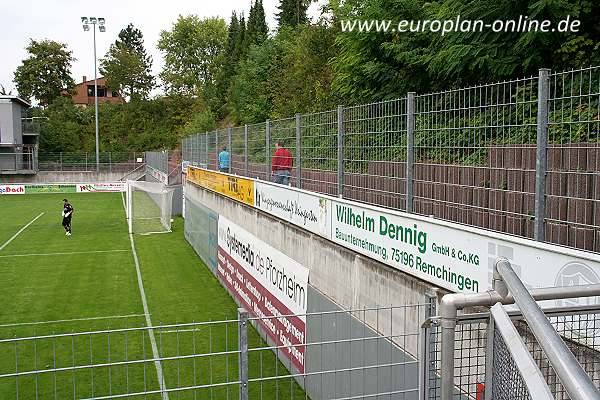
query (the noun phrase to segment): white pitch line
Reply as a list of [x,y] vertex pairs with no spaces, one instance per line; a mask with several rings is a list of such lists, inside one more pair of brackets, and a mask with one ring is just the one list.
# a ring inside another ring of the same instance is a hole
[[[130,233],[129,235],[132,253],[134,258],[136,269],[138,284],[141,296],[147,326],[152,327],[153,325],[150,316],[143,284],[139,262],[132,234]],[[156,361],[154,362],[156,369],[160,388],[163,400],[169,400],[168,394],[165,383],[161,364],[159,360],[159,355],[153,328],[148,330],[153,356]]]
[[[130,244],[136,268],[137,279],[142,301],[147,327],[152,327],[153,325],[151,320],[141,274],[139,262],[132,234],[129,233]],[[157,360],[154,361],[162,397],[163,400],[169,400],[168,392],[166,390],[166,386],[162,370],[162,366],[160,361],[154,333],[153,328],[148,330],[153,356]],[[127,218],[127,211],[123,192],[121,192],[122,201],[124,209],[125,215]]]
[[129,249],[116,249],[114,250],[103,250],[91,251],[69,252],[43,253],[18,254],[0,255],[0,258],[19,257],[44,256],[68,255],[81,254],[94,254],[101,253],[124,252],[129,252]]
[[4,324],[0,325],[0,328],[9,327],[21,326],[38,325],[58,323],[68,322],[85,321],[93,320],[114,319],[122,319],[127,318],[144,316],[144,314],[131,314],[129,315],[120,315],[100,317],[94,317],[71,319],[56,320],[50,321],[30,322],[16,323],[8,324]]
[[9,244],[21,233],[29,226],[44,214],[44,212],[42,212],[27,224],[18,231],[0,247],[0,251],[2,250]]

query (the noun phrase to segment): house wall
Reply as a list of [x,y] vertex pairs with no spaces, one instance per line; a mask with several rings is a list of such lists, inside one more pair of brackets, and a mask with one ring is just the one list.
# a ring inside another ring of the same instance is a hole
[[12,105],[10,100],[0,100],[0,143],[5,144],[12,143],[13,133],[12,135],[13,125],[13,116]]

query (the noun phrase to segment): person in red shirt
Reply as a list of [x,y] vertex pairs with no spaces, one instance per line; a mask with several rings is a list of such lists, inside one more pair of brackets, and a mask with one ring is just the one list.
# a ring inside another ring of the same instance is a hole
[[272,164],[271,162],[273,177],[273,181],[278,184],[289,185],[289,182],[293,165],[293,157],[290,151],[284,148],[283,143],[277,142],[275,145],[276,150],[272,159]]

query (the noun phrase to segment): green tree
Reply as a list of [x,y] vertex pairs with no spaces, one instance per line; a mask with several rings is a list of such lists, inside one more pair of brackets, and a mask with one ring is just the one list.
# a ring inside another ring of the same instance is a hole
[[211,101],[215,99],[215,91],[214,86],[217,73],[222,66],[223,60],[222,54],[225,49],[227,38],[227,26],[222,18],[211,18],[201,19],[194,15],[180,16],[170,31],[161,31],[157,48],[163,52],[164,66],[160,76],[168,94],[193,96],[202,94]]
[[265,16],[264,8],[261,0],[257,0],[251,6],[250,12],[248,20],[248,27],[246,39],[249,45],[256,45],[260,44],[267,38],[268,34],[268,27],[266,23]]
[[76,59],[72,56],[72,51],[68,50],[67,45],[49,40],[36,41],[32,39],[27,47],[28,56],[16,70],[14,74],[14,81],[20,96],[26,99],[34,98],[39,101],[42,105],[47,105],[60,96],[65,91],[72,91],[75,83],[71,75],[71,68],[72,64]]
[[293,27],[301,24],[305,24],[308,20],[306,12],[310,3],[310,0],[280,0],[278,8],[277,18],[279,29],[285,25]]
[[107,79],[107,84],[110,88],[119,90],[124,97],[132,99],[146,98],[154,87],[155,81],[151,73],[152,62],[152,58],[147,54],[143,44],[143,37],[142,32],[130,23],[126,28],[121,30],[118,38],[110,48],[105,57],[100,63],[100,71]]

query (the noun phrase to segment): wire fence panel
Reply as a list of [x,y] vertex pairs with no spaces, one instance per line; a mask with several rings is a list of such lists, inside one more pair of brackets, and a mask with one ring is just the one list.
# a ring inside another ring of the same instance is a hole
[[[95,153],[91,152],[40,152],[38,155],[38,161],[39,171],[81,172],[96,172],[96,160]],[[126,173],[131,171],[145,162],[145,156],[143,152],[136,153],[126,152],[101,152],[99,155],[99,172],[105,172]]]
[[531,398],[527,387],[515,361],[512,357],[506,343],[496,328],[493,338],[493,366],[494,372],[492,390],[492,398],[496,400],[530,400]]
[[344,108],[344,197],[354,200],[395,209],[405,210],[406,200],[406,147],[407,141],[406,130],[406,98],[401,99]]
[[261,123],[257,124],[248,125],[248,153],[249,171],[248,176],[265,180],[269,180],[269,173],[267,165],[267,161],[266,134],[266,123]]
[[337,110],[332,110],[318,113],[302,115],[300,128],[301,130],[301,137],[302,187],[307,190],[330,195],[337,195],[337,181],[338,177],[337,172],[338,146],[338,117]]
[[[198,399],[353,399],[376,398],[417,400],[419,392],[418,362],[420,329],[405,322],[409,319],[423,317],[429,303],[399,306],[313,312],[301,315],[268,317],[242,317],[224,321],[181,323],[149,327],[137,325],[123,328],[70,333],[0,338],[0,352],[4,356],[0,362],[0,398],[8,400],[17,399]],[[307,319],[307,335],[299,345],[277,345],[265,334],[275,319],[287,319],[291,317]],[[289,355],[301,349],[305,357],[305,371],[299,371],[292,364]],[[242,397],[240,391],[248,392],[248,397]]]
[[231,167],[231,173],[239,175],[246,175],[245,170],[245,155],[246,151],[245,149],[246,145],[245,140],[245,126],[240,126],[231,128],[231,149],[229,149],[231,158],[230,157]]
[[[486,388],[486,371],[492,371],[493,384],[492,389],[495,394],[510,394],[511,398],[529,398],[520,396],[528,393],[526,387],[519,388],[519,381],[515,376],[519,373],[505,345],[497,341],[499,334],[492,334],[492,343],[487,343],[490,338],[488,313],[459,316],[456,328],[455,341],[454,398],[462,400],[469,399],[483,399]],[[559,301],[565,307],[545,312],[547,317],[596,386],[600,388],[600,309],[597,304],[591,302],[576,305],[563,301]],[[555,398],[561,400],[565,400],[569,398],[536,338],[518,311],[508,312],[517,330]],[[440,378],[441,374],[441,328],[438,320],[432,319],[429,327],[425,329],[425,339],[431,344],[426,349],[429,368],[425,370],[426,398],[433,400],[441,398]],[[506,382],[509,387],[495,387]]]
[[546,239],[554,243],[567,244],[573,247],[600,252],[600,67],[592,67],[578,70],[551,74],[550,81],[548,143],[548,176],[546,190],[547,202],[546,225]]
[[[232,162],[235,173],[272,181],[275,143],[280,142],[292,153],[291,185],[309,190],[394,209],[407,211],[492,230],[600,253],[600,66],[558,73],[540,70],[539,76],[420,95],[409,94],[404,98],[291,117],[248,126],[247,144],[243,127],[232,128]],[[207,133],[206,167],[217,170],[217,148],[228,145],[227,129]],[[199,146],[186,140],[182,146]]]
[[537,78],[529,78],[494,84],[416,96],[415,161],[415,212],[467,224],[533,238],[533,226],[535,183],[537,88]]
[[[290,184],[295,187],[299,186],[296,173],[297,169],[296,168],[298,160],[296,126],[296,118],[294,117],[270,121],[270,134],[269,153],[272,158],[275,153],[277,144],[286,149],[291,153],[292,159],[287,161],[291,161],[292,165],[292,169],[290,179]],[[273,170],[273,163],[271,160],[271,171],[269,171],[272,180],[275,176],[275,170]]]
[[[456,387],[454,397],[461,400],[469,398],[475,399],[483,393],[483,387],[485,380],[487,341],[487,319],[482,318],[473,320],[460,320],[456,326],[455,343],[455,360],[454,381]],[[429,338],[430,343],[429,352],[429,366],[426,370],[426,374],[424,378],[427,382],[426,391],[426,399],[441,399],[441,345],[440,341],[441,335],[441,327],[434,324],[430,329]]]

